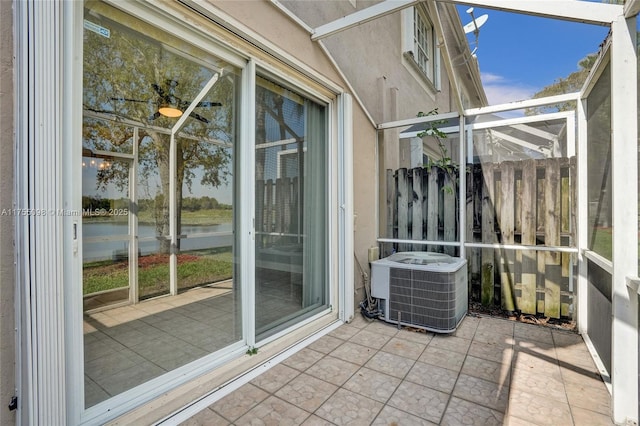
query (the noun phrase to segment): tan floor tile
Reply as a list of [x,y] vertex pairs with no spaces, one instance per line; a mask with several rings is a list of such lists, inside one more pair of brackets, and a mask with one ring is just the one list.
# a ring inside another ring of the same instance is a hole
[[418,361],[445,368],[458,372],[461,370],[466,355],[449,351],[435,347],[427,346]]
[[537,425],[549,425],[553,426],[566,425],[574,425],[568,404],[556,401],[552,399],[529,393],[526,393],[516,389],[512,389],[510,393],[509,402],[509,417],[515,417]]
[[302,424],[302,426],[333,426],[334,424],[330,422],[315,415],[311,415],[310,417],[305,420]]
[[306,373],[320,379],[339,386],[343,385],[361,366],[329,356],[327,356],[306,370]]
[[396,324],[391,324],[381,321],[374,321],[364,329],[370,332],[382,334],[392,337],[396,335],[399,330]]
[[510,363],[514,352],[512,348],[497,347],[496,345],[473,341],[469,348],[468,354],[478,358],[485,359],[500,363]]
[[560,370],[564,383],[573,383],[586,386],[591,385],[602,384],[603,382],[602,377],[595,366],[589,369],[582,367],[561,363]]
[[308,346],[308,348],[324,354],[328,354],[339,346],[344,343],[344,340],[334,337],[327,335],[325,335]]
[[468,350],[471,343],[471,340],[461,338],[449,335],[436,335],[429,344],[429,347],[436,347],[445,350],[459,353],[466,354]]
[[293,355],[289,357],[281,363],[285,365],[300,371],[304,371],[323,358],[324,355],[322,353],[312,350],[308,348],[304,348]]
[[251,384],[246,384],[213,404],[209,407],[225,418],[233,422],[268,397],[268,393]]
[[491,317],[481,317],[478,325],[477,332],[492,332],[499,334],[513,336],[514,331],[515,321],[513,321],[501,318]]
[[553,343],[546,343],[528,340],[520,340],[518,337],[514,346],[515,352],[521,352],[528,353],[532,355],[540,356],[542,358],[546,357],[547,358],[557,360],[557,354],[556,349]]
[[495,410],[490,409],[477,404],[453,397],[448,405],[441,423],[440,424],[444,426],[474,425],[491,426],[499,426],[503,424],[503,414]]
[[353,320],[347,324],[345,324],[345,326],[350,327],[354,327],[360,329],[362,329],[373,322],[377,321],[378,320],[365,319],[359,312],[355,312]]
[[559,402],[567,403],[567,397],[564,384],[561,379],[549,376],[539,374],[535,371],[520,369],[514,369],[511,382],[511,389],[517,389],[521,391],[530,393],[554,399]]
[[485,380],[464,374],[460,374],[454,389],[453,394],[455,396],[501,412],[505,412],[508,400],[509,387]]
[[415,360],[417,360],[420,356],[426,347],[426,344],[413,342],[395,337],[388,341],[385,345],[381,350],[385,352],[394,354],[398,355]]
[[572,406],[571,409],[575,425],[578,426],[610,426],[615,425],[611,419],[609,413],[605,414],[599,413],[581,408]]
[[611,397],[603,382],[598,383],[580,384],[565,382],[565,385],[568,401],[571,407],[577,407],[600,413],[608,416],[611,412],[610,398]]
[[391,337],[387,335],[376,333],[365,329],[360,331],[348,340],[354,343],[370,347],[374,349],[378,349],[382,348]]
[[513,346],[515,342],[514,338],[510,335],[507,335],[485,330],[477,330],[473,337],[473,341],[485,343],[493,345],[500,347],[507,348]]
[[281,363],[272,367],[251,381],[250,383],[257,386],[270,393],[274,393],[301,373],[298,371]]
[[383,404],[353,392],[343,389],[339,389],[336,393],[325,402],[314,414],[329,421],[337,425],[369,425],[377,415],[382,408]]
[[283,400],[312,413],[339,388],[329,383],[306,374],[302,373],[274,394]]
[[365,367],[399,378],[403,378],[411,368],[415,361],[401,356],[383,352],[379,352],[371,358],[365,365]]
[[479,358],[475,357],[471,355],[467,355],[463,366],[461,372],[468,375],[504,385],[509,385],[511,378],[511,367],[509,363],[505,364]]
[[530,324],[516,323],[514,327],[514,337],[519,340],[534,341],[543,343],[548,344],[554,344],[552,335],[551,330],[545,327]]
[[384,403],[388,400],[401,382],[401,379],[397,378],[366,368],[360,368],[343,386],[343,388],[375,400]]
[[559,330],[551,329],[554,342],[557,347],[561,347],[582,346],[586,351],[586,345],[584,345],[584,341],[581,335],[577,333],[563,330]]
[[201,411],[197,414],[184,422],[180,423],[180,426],[225,426],[230,424],[229,422],[219,415],[210,409],[208,408]]
[[408,413],[387,405],[385,406],[372,424],[372,426],[387,426],[391,425],[414,426],[428,426],[436,424]]
[[530,353],[521,351],[517,351],[514,355],[512,366],[513,369],[520,369],[526,371],[530,371],[536,374],[543,375],[555,378],[559,380],[561,379],[560,368],[555,359],[543,355]]
[[354,336],[360,329],[359,329],[355,327],[350,327],[346,325],[344,325],[337,328],[328,334],[330,336],[338,338],[343,340],[347,340]]
[[471,340],[475,334],[480,321],[478,318],[471,317],[467,316],[463,320],[454,333],[454,336]]
[[278,398],[271,396],[253,408],[243,416],[233,423],[238,426],[247,425],[253,425],[257,424],[278,426],[293,425],[299,425],[311,414]]
[[450,393],[453,389],[458,376],[457,372],[440,367],[420,362],[416,362],[407,375],[405,380],[435,389],[443,392]]
[[330,353],[331,356],[359,365],[364,365],[377,351],[371,348],[350,342],[346,342]]
[[449,396],[448,394],[423,386],[413,383],[405,381],[398,388],[389,401],[388,405],[432,422],[438,424],[444,412]]

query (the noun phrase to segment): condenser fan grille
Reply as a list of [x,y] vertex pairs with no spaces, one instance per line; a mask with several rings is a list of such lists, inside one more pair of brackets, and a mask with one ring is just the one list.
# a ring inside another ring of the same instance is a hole
[[456,274],[452,273],[415,270],[411,269],[389,268],[389,310],[388,314],[389,320],[406,325],[413,325],[430,329],[443,331],[455,329],[461,319],[458,307],[457,297],[466,297],[466,293],[458,296]]

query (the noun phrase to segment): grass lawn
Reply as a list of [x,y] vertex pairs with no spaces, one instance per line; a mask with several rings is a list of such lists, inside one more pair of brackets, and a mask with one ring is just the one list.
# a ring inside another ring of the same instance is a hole
[[[178,289],[184,289],[232,278],[233,261],[231,252],[214,253],[194,252],[192,253],[178,255],[178,265],[177,269],[178,281]],[[85,295],[97,292],[119,288],[128,286],[129,280],[128,271],[129,263],[125,261],[117,262],[107,261],[85,263],[83,269],[83,291]],[[167,292],[169,288],[169,255],[155,254],[157,255],[140,256],[138,267],[138,280],[140,297],[150,296]]]

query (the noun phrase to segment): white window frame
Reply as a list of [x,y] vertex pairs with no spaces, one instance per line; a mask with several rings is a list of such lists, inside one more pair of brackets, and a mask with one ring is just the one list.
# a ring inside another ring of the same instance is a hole
[[[438,45],[435,27],[425,7],[421,6],[408,7],[402,11],[403,31],[402,50],[404,58],[410,65],[428,84],[431,89],[437,91],[441,90],[440,65],[440,50]],[[427,34],[422,36],[422,44],[418,37],[417,30],[420,26]]]

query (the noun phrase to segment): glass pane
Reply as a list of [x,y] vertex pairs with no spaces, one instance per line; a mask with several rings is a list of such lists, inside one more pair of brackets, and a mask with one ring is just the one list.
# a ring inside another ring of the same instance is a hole
[[612,220],[611,153],[611,105],[610,82],[610,66],[608,65],[605,69],[587,98],[587,162],[588,230],[588,248],[610,260],[612,259],[612,235],[613,231]]
[[169,218],[170,212],[168,152],[169,148],[170,136],[165,134],[156,134],[152,137],[142,133],[138,151],[137,197],[138,241],[139,247],[138,256],[138,297],[141,299],[168,294],[170,290],[169,259],[171,238]]
[[258,77],[256,91],[256,254],[256,332],[259,340],[327,306],[326,262],[327,226],[327,172],[326,109],[267,79]]
[[[575,245],[575,147],[568,145],[568,132],[566,119],[546,120],[501,126],[495,115],[475,117],[473,121],[479,127],[492,126],[473,130],[473,147],[467,158],[467,241],[474,243],[557,247]],[[487,306],[496,305],[507,311],[520,311],[527,314],[541,314],[554,318],[571,316],[573,303],[570,270],[574,266],[568,253],[488,247],[484,248],[469,248],[468,253],[471,300]]]
[[[85,5],[83,65],[84,79],[83,107],[85,116],[83,153],[86,170],[83,176],[85,210],[128,208],[129,215],[104,214],[83,216],[83,254],[85,258],[84,287],[87,301],[104,300],[108,293],[110,305],[87,304],[84,314],[85,406],[90,407],[129,390],[135,397],[136,387],[238,342],[242,336],[237,247],[233,232],[236,192],[234,180],[238,86],[238,70],[207,52],[102,2],[89,0]],[[174,235],[171,226],[172,213],[178,218]],[[186,119],[180,119],[190,106],[192,111]],[[174,260],[178,268],[169,267]]]
[[424,244],[420,242],[429,241],[456,243],[459,239],[459,219],[458,192],[460,143],[458,132],[458,118],[449,120],[437,120],[408,127],[380,131],[378,136],[379,152],[380,187],[383,188],[380,200],[380,235],[385,238],[401,240],[412,240],[416,243],[385,243],[381,245],[380,257],[386,257],[395,252],[410,251],[432,251],[445,253],[456,256],[460,249],[454,245]]
[[[118,160],[96,157],[83,157],[83,194],[82,199],[83,213],[82,217],[83,231],[83,289],[85,310],[96,309],[116,302],[129,301],[129,262],[130,250],[129,213],[130,207],[128,190],[130,161]],[[111,178],[116,175],[121,177],[115,184]]]

